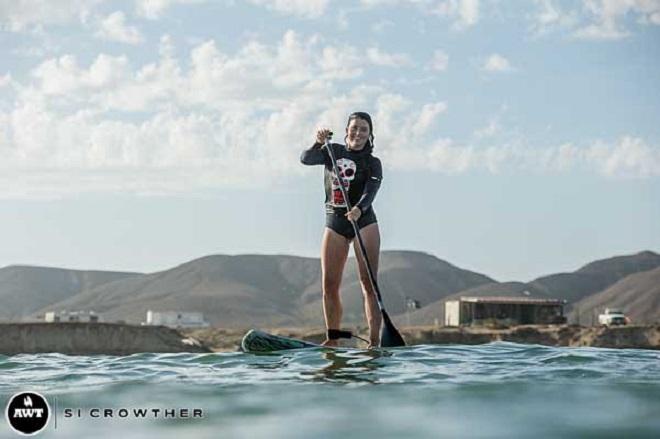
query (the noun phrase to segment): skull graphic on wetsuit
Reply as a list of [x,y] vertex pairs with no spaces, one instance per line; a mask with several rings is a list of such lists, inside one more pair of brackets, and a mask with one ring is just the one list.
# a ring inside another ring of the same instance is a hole
[[[355,177],[357,167],[355,162],[349,159],[343,158],[337,159],[337,167],[346,192],[348,193],[351,181],[353,181]],[[332,191],[333,197],[332,204],[337,207],[346,207],[346,205],[339,184],[333,169],[332,177]]]

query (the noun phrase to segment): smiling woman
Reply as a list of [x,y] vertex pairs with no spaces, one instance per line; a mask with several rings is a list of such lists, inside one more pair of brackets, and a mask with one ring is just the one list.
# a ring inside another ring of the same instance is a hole
[[[330,129],[324,128],[317,130],[315,145],[302,152],[301,163],[308,165],[325,165],[326,213],[326,227],[323,236],[321,254],[324,317],[328,334],[324,345],[337,346],[341,331],[342,308],[339,289],[350,246],[356,236],[351,222],[356,222],[374,277],[377,275],[380,245],[380,234],[376,217],[372,204],[382,180],[382,167],[379,159],[371,155],[374,147],[373,124],[369,113],[357,112],[350,115],[346,126],[345,145],[326,143],[331,135]],[[353,243],[359,270],[365,310],[369,331],[370,346],[378,346],[380,341],[379,332],[382,320],[376,296],[364,258],[357,244]],[[331,157],[326,146],[331,147],[340,175],[335,174]],[[348,204],[344,198],[344,193],[348,194]],[[349,211],[348,206],[353,206]]]

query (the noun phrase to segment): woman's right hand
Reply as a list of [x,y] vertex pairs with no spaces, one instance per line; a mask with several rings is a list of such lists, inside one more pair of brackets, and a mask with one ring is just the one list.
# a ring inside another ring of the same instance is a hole
[[324,128],[319,128],[316,133],[316,143],[324,145],[326,141],[330,139],[332,135],[332,131],[330,129]]

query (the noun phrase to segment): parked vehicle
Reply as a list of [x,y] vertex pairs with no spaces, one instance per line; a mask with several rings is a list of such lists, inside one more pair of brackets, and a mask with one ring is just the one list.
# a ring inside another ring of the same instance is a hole
[[606,326],[610,326],[627,325],[628,320],[622,310],[606,308],[604,313],[599,315],[598,320],[600,325]]

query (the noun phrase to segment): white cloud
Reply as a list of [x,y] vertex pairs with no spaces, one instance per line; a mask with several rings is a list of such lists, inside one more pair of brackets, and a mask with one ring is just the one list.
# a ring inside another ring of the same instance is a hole
[[660,148],[651,146],[638,138],[626,137],[614,144],[597,143],[578,147],[571,144],[545,148],[534,148],[523,145],[502,145],[482,147],[461,144],[449,138],[434,138],[433,126],[446,110],[446,103],[427,103],[420,108],[402,96],[387,93],[383,88],[358,86],[342,94],[334,90],[328,102],[303,95],[294,96],[280,109],[261,114],[246,108],[227,111],[183,111],[176,109],[158,111],[144,121],[114,120],[94,111],[79,111],[66,115],[50,110],[38,102],[24,102],[7,113],[0,112],[0,153],[3,157],[0,176],[4,196],[64,195],[84,191],[127,191],[141,193],[172,193],[231,187],[262,187],[285,182],[300,174],[314,171],[299,165],[297,159],[300,149],[308,144],[316,126],[330,126],[340,134],[348,112],[368,106],[370,101],[376,100],[374,115],[377,152],[389,170],[428,170],[450,175],[478,172],[499,174],[520,172],[555,173],[585,170],[607,177],[626,178],[660,177]]
[[[255,41],[251,41],[241,48],[234,57],[220,51],[212,40],[194,48],[191,55],[191,68],[186,80],[190,85],[189,92],[195,101],[215,105],[214,101],[221,102],[228,99],[232,101],[247,101],[252,98],[261,100],[262,105],[279,107],[286,98],[287,92],[303,86],[318,75],[330,80],[337,78],[331,71],[333,65],[319,65],[316,55],[313,48],[318,48],[322,52],[314,38],[303,43],[295,32],[288,31],[276,45],[271,46]],[[325,51],[330,51],[337,56],[338,62],[346,61],[344,67],[359,63],[357,56],[353,62],[344,57],[345,51],[326,46]],[[347,48],[349,53],[355,49]]]
[[543,26],[548,26],[561,21],[563,15],[558,6],[550,0],[536,0],[535,3],[540,6],[540,9],[536,15],[536,20]]
[[489,72],[508,72],[513,70],[513,69],[510,63],[507,59],[500,55],[495,53],[487,57],[482,66],[482,70]]
[[93,111],[82,111],[66,114],[50,109],[44,101],[22,102],[6,114],[0,111],[0,153],[3,157],[0,167],[0,182],[3,186],[3,196],[21,196],[58,195],[88,191],[123,191],[155,193],[171,193],[231,187],[265,187],[312,170],[299,165],[299,151],[313,140],[314,127],[328,124],[340,132],[350,111],[363,107],[383,90],[372,87],[358,86],[343,94],[334,89],[328,101],[304,95],[290,96],[287,104],[276,110],[265,112],[239,107],[225,111],[163,109],[143,120],[114,120],[106,114]]
[[448,65],[449,61],[449,57],[444,51],[440,50],[434,50],[432,58],[430,62],[430,68],[437,71],[443,71],[447,70]]
[[537,11],[531,17],[532,22],[530,29],[535,35],[543,35],[555,30],[572,28],[579,23],[577,11],[567,11],[561,8],[555,0],[535,0],[535,3],[538,7]]
[[480,4],[479,0],[446,0],[440,2],[431,9],[432,13],[455,20],[454,24],[454,28],[458,30],[462,30],[473,26],[477,24],[479,20],[479,16]]
[[399,94],[386,93],[379,96],[376,102],[376,110],[375,119],[379,121],[378,123],[381,127],[379,134],[380,138],[385,138],[387,143],[394,141],[399,133],[398,127],[401,126],[400,115],[410,108],[412,104],[410,100]]
[[435,139],[433,134],[441,115],[445,113],[448,107],[446,102],[435,102],[423,104],[419,106],[401,94],[380,92],[376,102],[376,110],[373,115],[375,123],[376,139],[379,154],[390,169],[400,170],[423,169],[432,169],[431,162],[432,151],[438,143],[451,144],[451,139]]
[[192,4],[203,3],[209,0],[136,0],[135,7],[138,15],[148,19],[155,20],[160,18],[164,14],[166,10],[175,5],[180,4]]
[[569,2],[562,7],[558,1],[552,0],[535,0],[538,10],[532,17],[531,30],[538,35],[545,34],[555,30],[569,29],[574,38],[589,40],[620,40],[631,35],[631,29],[625,22],[627,17],[636,17],[637,24],[648,25],[660,25],[660,0],[582,0],[580,9],[568,9]]
[[402,5],[410,5],[417,8],[427,15],[434,15],[449,19],[454,21],[453,25],[454,29],[461,30],[474,26],[479,22],[480,12],[480,0],[381,0],[361,0],[361,4],[367,8],[372,8],[388,6],[389,7],[394,7]]
[[159,55],[163,58],[170,58],[174,56],[175,52],[175,46],[172,37],[166,34],[162,35],[159,41]]
[[413,1],[415,0],[361,0],[361,4],[362,4],[367,7],[371,8],[385,6],[389,6],[396,5],[400,3],[414,2]]
[[383,51],[375,47],[367,49],[367,56],[369,60],[372,64],[380,66],[399,67],[410,66],[412,62],[409,57],[405,54],[388,53]]
[[90,66],[89,69],[80,68],[75,57],[71,55],[65,55],[61,57],[47,60],[34,69],[31,75],[38,80],[40,90],[46,95],[63,95],[90,88],[102,88],[115,85],[128,75],[128,59],[124,56],[116,57],[100,54]]
[[144,38],[136,27],[127,25],[126,21],[126,17],[124,13],[120,11],[116,11],[104,18],[99,24],[99,29],[96,34],[96,36],[107,40],[121,42],[135,45],[144,41]]
[[[638,137],[626,136],[615,142],[598,142],[580,145],[564,144],[558,146],[534,147],[522,136],[518,135],[509,140],[495,143],[495,135],[503,130],[496,117],[481,131],[480,144],[463,144],[451,138],[437,137],[438,131],[433,129],[440,115],[447,111],[447,105],[443,102],[425,104],[420,108],[416,108],[412,101],[401,95],[381,92],[377,100],[374,116],[377,137],[378,153],[391,170],[427,170],[452,175],[473,172],[483,172],[491,174],[517,173],[522,171],[543,174],[559,174],[567,172],[593,173],[608,178],[645,178],[660,177],[660,145],[651,145]],[[492,144],[481,144],[487,140]]]
[[[196,106],[201,105],[211,109],[232,108],[237,105],[248,106],[263,110],[281,108],[292,93],[309,92],[320,89],[325,91],[318,81],[332,82],[358,78],[370,63],[355,47],[344,45],[336,46],[324,45],[316,36],[303,40],[293,31],[285,33],[280,41],[269,45],[254,41],[248,42],[233,55],[221,51],[212,39],[191,49],[189,61],[182,63],[174,57],[174,50],[170,37],[162,36],[160,46],[161,59],[157,62],[144,65],[133,71],[127,71],[129,61],[124,57],[113,58],[102,54],[90,68],[80,67],[75,56],[67,55],[42,62],[31,74],[38,79],[38,88],[46,95],[57,95],[66,100],[84,100],[98,104],[98,108],[125,111],[146,111],[165,105]],[[115,82],[110,86],[100,89],[92,79],[104,67],[115,71]]]
[[501,127],[499,122],[497,118],[493,118],[488,121],[487,125],[474,131],[474,136],[478,139],[483,139],[493,137],[501,131]]
[[584,0],[584,9],[588,18],[593,20],[593,23],[587,25],[577,30],[574,34],[577,38],[599,40],[615,40],[627,37],[631,33],[621,22],[627,14],[637,14],[640,22],[647,24],[660,24],[660,0]]
[[601,173],[608,176],[625,177],[655,177],[660,176],[660,149],[651,147],[639,138],[626,136],[613,146],[602,144],[596,144],[590,147],[585,154],[585,159],[596,166]]
[[420,111],[412,125],[412,129],[411,130],[414,138],[420,138],[428,133],[430,129],[436,121],[437,116],[447,111],[447,104],[444,102],[440,102],[436,103],[428,104],[423,105]]
[[[0,111],[0,184],[15,195],[46,191],[61,193],[91,190],[166,192],[253,185],[265,186],[312,170],[299,166],[297,158],[300,149],[309,143],[315,127],[323,123],[341,133],[350,111],[365,110],[374,114],[377,151],[390,169],[423,169],[446,173],[485,172],[515,172],[523,168],[545,172],[566,172],[582,168],[607,176],[645,177],[660,175],[658,148],[632,137],[610,144],[532,148],[520,142],[495,144],[500,127],[496,119],[475,132],[469,142],[439,136],[448,104],[430,93],[428,99],[414,100],[394,91],[391,82],[380,82],[377,75],[365,75],[370,66],[398,67],[410,64],[410,57],[375,47],[360,47],[287,31],[280,39],[264,42],[252,39],[233,50],[224,41],[206,40],[186,50],[167,35],[161,36],[155,60],[132,66],[127,57],[101,54],[92,60],[67,54],[40,61],[27,78],[0,77],[3,95],[14,95]],[[495,71],[513,70],[510,62],[496,53],[485,66]],[[437,49],[429,65],[438,70],[447,69],[448,55]]]
[[12,31],[22,31],[32,26],[56,24],[64,24],[76,21],[85,22],[88,18],[93,10],[105,0],[5,0],[0,3],[0,28],[4,28]]
[[458,7],[459,25],[466,27],[472,26],[478,22],[479,16],[479,0],[461,0]]
[[12,80],[11,74],[9,73],[4,74],[6,75],[0,76],[0,88],[5,87],[11,84]]
[[[161,37],[158,62],[132,67],[127,57],[101,54],[87,65],[71,54],[45,60],[33,69],[29,77],[10,91],[16,96],[12,105],[0,108],[0,184],[7,188],[2,195],[59,194],[92,190],[128,191],[161,193],[232,186],[267,185],[311,170],[300,166],[297,159],[300,149],[309,143],[316,126],[325,123],[342,132],[347,114],[358,109],[370,109],[384,92],[383,85],[360,84],[362,72],[375,61],[365,57],[366,48],[326,44],[318,37],[303,38],[290,30],[278,41],[267,44],[250,41],[232,53],[221,50],[216,41],[210,40],[193,47],[185,59],[176,59],[171,39],[166,35]],[[441,102],[418,107],[407,102],[410,111],[406,122],[408,131],[424,137],[445,107]],[[388,129],[384,120],[378,122],[378,137]]]
[[20,45],[11,50],[11,55],[24,58],[42,59],[62,52],[62,48],[56,39],[44,32],[43,29],[36,29],[30,32],[33,38],[23,45]]
[[631,34],[628,30],[622,27],[614,20],[609,19],[602,22],[587,25],[575,31],[573,34],[577,39],[592,40],[619,40],[627,37]]
[[473,148],[467,147],[456,147],[450,139],[441,139],[432,145],[427,154],[426,161],[427,165],[431,170],[443,172],[449,174],[460,174],[469,170],[475,166],[475,162],[478,158]]
[[[586,39],[619,39],[631,34],[622,22],[625,16],[629,14],[636,15],[638,23],[645,25],[660,25],[660,0],[581,0],[582,9],[570,8],[571,3],[561,3],[556,0],[533,0],[537,7],[537,12],[531,15],[531,31],[538,35],[561,29],[572,29],[574,37]],[[411,6],[416,8],[426,15],[436,15],[453,21],[452,27],[457,30],[465,30],[478,24],[482,13],[480,0],[361,0],[361,4],[366,8]],[[303,0],[247,0],[252,3],[265,6],[270,9],[304,18],[317,18],[324,14],[328,8],[330,0],[307,1]],[[388,22],[372,24],[373,32],[381,32],[384,26],[390,26]],[[493,2],[496,7],[498,2]]]
[[624,178],[647,178],[660,176],[660,147],[650,145],[641,138],[630,136],[625,136],[614,143],[599,141],[588,145],[578,146],[571,143],[563,144],[556,148],[550,148],[544,151],[543,158],[539,163],[544,170],[550,171],[591,170],[605,177]]
[[317,18],[323,15],[325,12],[330,0],[247,0],[251,3],[265,7],[283,14],[292,15],[302,18]]
[[327,46],[322,49],[321,56],[319,63],[322,69],[322,74],[323,78],[332,80],[341,79],[349,79],[356,78],[362,75],[364,71],[364,67],[361,62],[361,57],[359,53],[355,48],[349,47],[342,48],[342,47]]
[[576,146],[572,144],[564,144],[556,147],[534,148],[523,145],[504,145],[485,147],[477,147],[469,145],[460,145],[450,139],[439,139],[426,148],[412,147],[388,151],[386,159],[390,167],[403,170],[425,169],[452,175],[480,171],[494,174],[515,173],[520,171],[550,174],[555,174],[573,171],[590,172],[608,178],[651,178],[660,176],[660,146],[652,147],[641,139],[632,137],[625,137],[613,144],[598,143],[590,145]]

